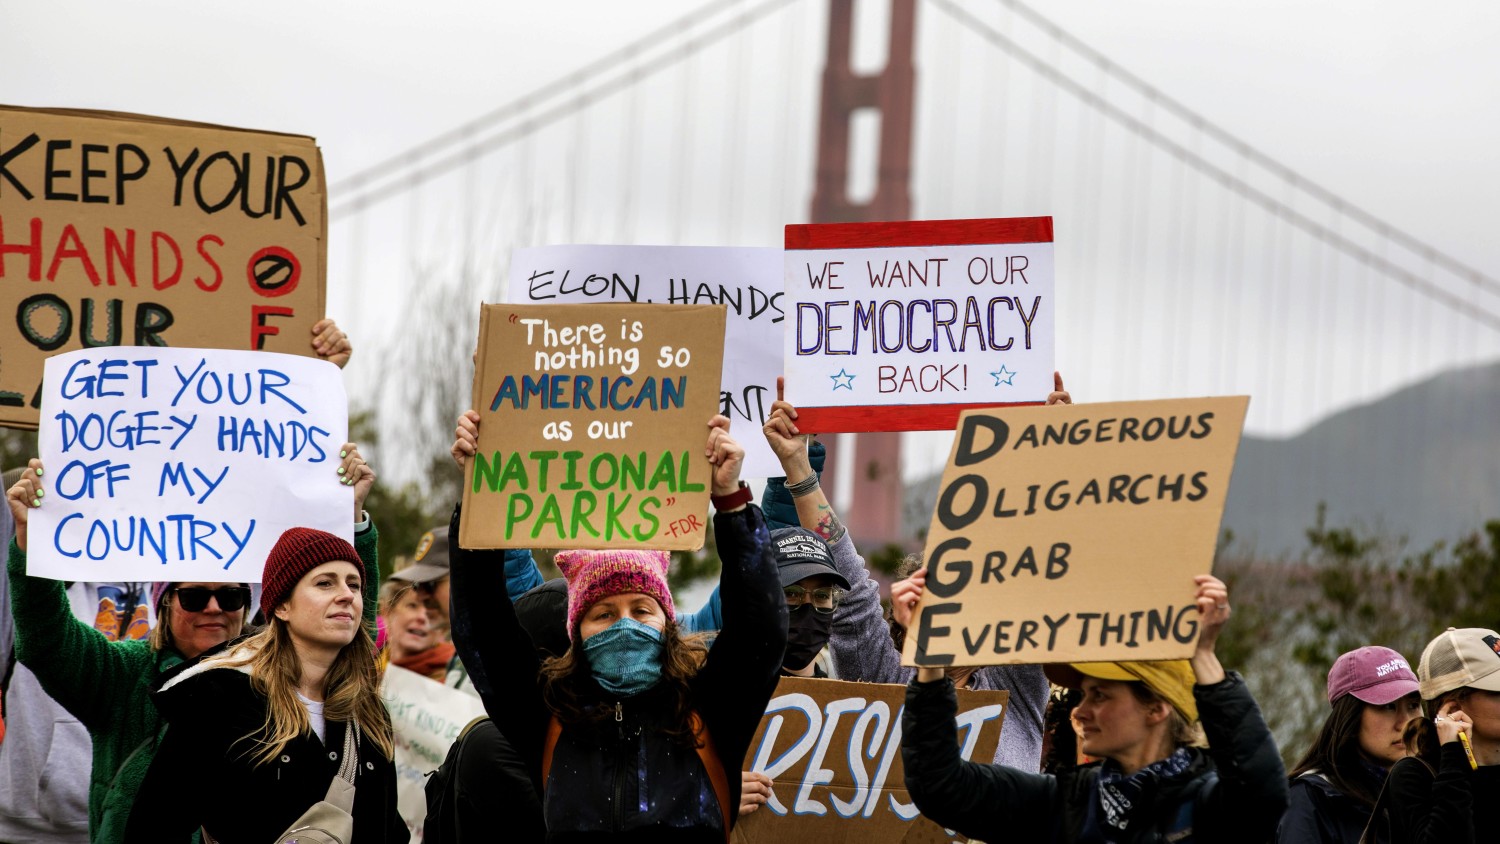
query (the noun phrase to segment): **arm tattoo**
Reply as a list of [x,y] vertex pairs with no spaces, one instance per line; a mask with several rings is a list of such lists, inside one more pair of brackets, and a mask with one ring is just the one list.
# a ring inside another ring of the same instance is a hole
[[828,543],[831,545],[835,543],[845,535],[846,529],[828,505],[819,505],[818,509],[820,514],[813,530]]

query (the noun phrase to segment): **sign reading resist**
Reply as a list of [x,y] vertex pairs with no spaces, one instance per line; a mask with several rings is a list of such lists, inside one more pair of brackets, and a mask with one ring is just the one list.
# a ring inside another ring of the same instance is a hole
[[[906,686],[783,677],[746,755],[747,769],[770,776],[775,786],[765,806],[738,821],[732,839],[746,844],[794,842],[859,842],[863,844],[952,840],[939,826],[921,816],[907,795],[900,749]],[[989,762],[995,756],[1008,692],[959,690],[957,721],[961,757],[967,760]]]
[[1191,656],[1199,633],[1193,576],[1211,572],[1222,512],[1248,403],[1248,396],[1155,401],[965,411],[942,481],[924,555],[928,572],[925,591],[916,608],[903,655],[906,665],[936,666],[1172,659]]
[[44,468],[42,505],[29,514],[28,575],[75,581],[259,581],[266,555],[284,530],[296,526],[316,528],[353,540],[353,489],[338,483],[339,448],[347,439],[347,401],[339,368],[324,360],[272,353],[174,348],[108,347],[55,355],[46,362],[39,445]]

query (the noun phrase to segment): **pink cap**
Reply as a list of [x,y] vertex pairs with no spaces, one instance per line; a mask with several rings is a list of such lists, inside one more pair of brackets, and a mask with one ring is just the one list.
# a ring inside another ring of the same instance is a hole
[[1375,705],[1388,704],[1419,690],[1419,683],[1407,660],[1394,650],[1378,646],[1366,646],[1340,655],[1328,673],[1327,693],[1330,704],[1348,694],[1363,702]]

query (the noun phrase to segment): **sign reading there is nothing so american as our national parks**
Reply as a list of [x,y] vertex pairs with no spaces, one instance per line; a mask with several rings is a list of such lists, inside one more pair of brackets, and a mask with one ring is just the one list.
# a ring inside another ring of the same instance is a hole
[[467,548],[620,548],[697,549],[704,544],[712,468],[704,455],[710,420],[718,411],[726,310],[723,305],[508,305],[487,305],[482,309],[474,401],[481,418],[477,455],[468,463],[459,541]]

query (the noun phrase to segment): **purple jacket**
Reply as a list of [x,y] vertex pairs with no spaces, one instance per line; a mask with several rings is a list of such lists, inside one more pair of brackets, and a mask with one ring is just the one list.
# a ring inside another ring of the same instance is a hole
[[[879,583],[869,576],[864,562],[847,533],[831,546],[836,567],[852,587],[835,614],[829,645],[837,679],[850,681],[907,684],[915,674],[915,668],[903,667],[882,611]],[[1040,768],[1044,714],[1050,686],[1038,664],[984,667],[975,671],[967,687],[972,690],[1005,690],[1011,694],[994,763],[1036,774]]]

